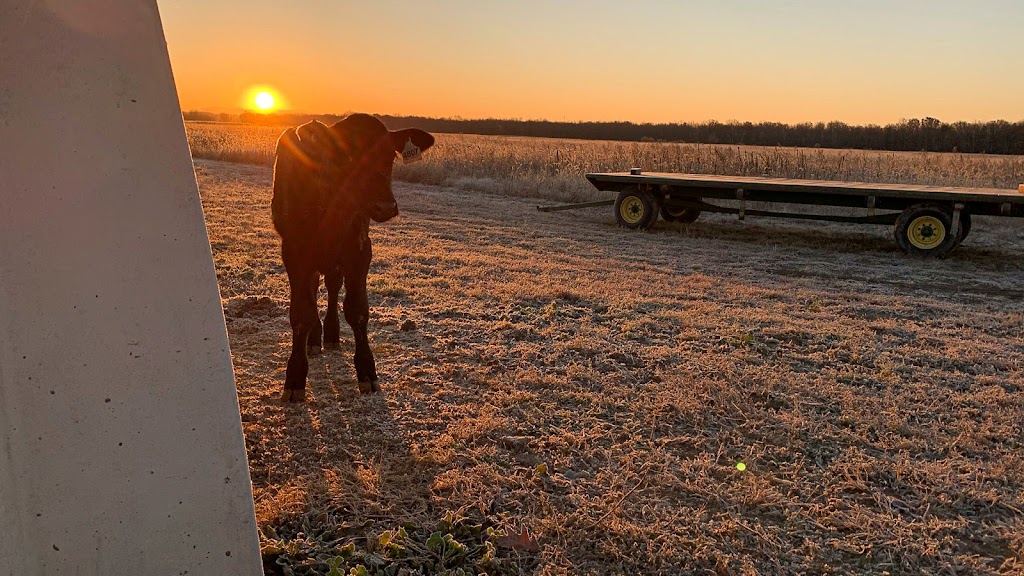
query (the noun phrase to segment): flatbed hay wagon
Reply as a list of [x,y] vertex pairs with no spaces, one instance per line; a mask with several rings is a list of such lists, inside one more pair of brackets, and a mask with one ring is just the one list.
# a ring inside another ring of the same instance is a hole
[[[738,214],[740,221],[749,215],[871,224],[892,225],[897,244],[905,253],[940,257],[945,256],[969,235],[974,215],[1024,217],[1024,184],[1017,190],[888,184],[695,174],[663,173],[645,173],[635,168],[628,172],[589,173],[585,176],[596,189],[618,193],[616,199],[559,206],[537,207],[544,212],[598,206],[614,206],[614,216],[621,226],[632,229],[649,229],[661,215],[665,221],[691,223],[705,212]],[[748,203],[787,204],[865,209],[862,215],[769,211],[749,209]],[[734,201],[729,206],[720,204],[722,200]]]

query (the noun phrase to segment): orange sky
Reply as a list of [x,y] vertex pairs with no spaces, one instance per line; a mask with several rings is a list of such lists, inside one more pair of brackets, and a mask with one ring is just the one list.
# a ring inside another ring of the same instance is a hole
[[1020,56],[1024,51],[1017,28],[1024,19],[1024,3],[1017,0],[980,0],[972,3],[950,0],[778,0],[768,3],[751,0],[520,1],[448,0],[422,1],[270,0],[159,0],[182,108],[233,112],[253,105],[244,98],[253,85],[272,86],[292,110],[317,113],[365,112],[466,118],[495,117],[658,122],[721,120],[798,122],[840,120],[852,123],[888,123],[903,118],[930,116],[945,120],[1023,120],[1024,66]]

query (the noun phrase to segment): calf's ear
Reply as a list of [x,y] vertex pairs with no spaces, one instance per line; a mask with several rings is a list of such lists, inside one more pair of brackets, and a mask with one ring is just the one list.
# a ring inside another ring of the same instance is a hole
[[422,152],[431,147],[435,141],[434,137],[430,134],[420,129],[412,128],[408,129],[389,132],[395,152],[401,155],[404,163],[409,163],[417,161],[421,159]]

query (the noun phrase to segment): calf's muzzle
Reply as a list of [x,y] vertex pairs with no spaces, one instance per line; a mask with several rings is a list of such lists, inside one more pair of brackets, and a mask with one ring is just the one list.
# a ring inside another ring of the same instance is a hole
[[380,223],[385,222],[399,215],[398,205],[396,201],[392,201],[390,202],[383,202],[375,204],[371,210],[370,213],[371,218],[376,222]]

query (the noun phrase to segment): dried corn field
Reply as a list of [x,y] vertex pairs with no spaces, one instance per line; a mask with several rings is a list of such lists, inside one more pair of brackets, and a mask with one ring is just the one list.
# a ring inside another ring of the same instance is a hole
[[[646,142],[625,142],[438,134],[437,144],[423,162],[397,168],[395,175],[399,180],[516,196],[563,201],[598,199],[602,197],[581,177],[585,172],[618,171],[633,167],[656,171],[837,180],[1003,188],[1012,189],[1024,181],[1024,157],[953,154],[754,147]],[[194,157],[272,166],[275,141],[284,128],[271,126],[201,123],[186,124]]]
[[[277,129],[230,127],[218,153],[264,166],[199,160],[196,166],[226,313],[268,574],[918,574],[1024,574],[1024,226],[1014,221],[978,217],[971,238],[946,260],[920,260],[900,254],[886,228],[705,216],[691,225],[659,223],[652,233],[619,230],[607,209],[551,214],[535,212],[536,199],[589,199],[579,173],[635,165],[658,169],[778,175],[1004,186],[1021,179],[1021,158],[532,140],[443,135],[423,163],[403,167],[395,192],[403,212],[397,221],[371,228],[375,257],[370,276],[371,338],[383,378],[381,395],[358,395],[351,363],[351,335],[343,324],[342,349],[311,360],[310,403],[296,406],[277,402],[290,345],[286,282],[269,216],[271,170],[266,166]],[[212,127],[188,125],[195,155],[214,154]],[[237,144],[258,134],[261,144]]]

